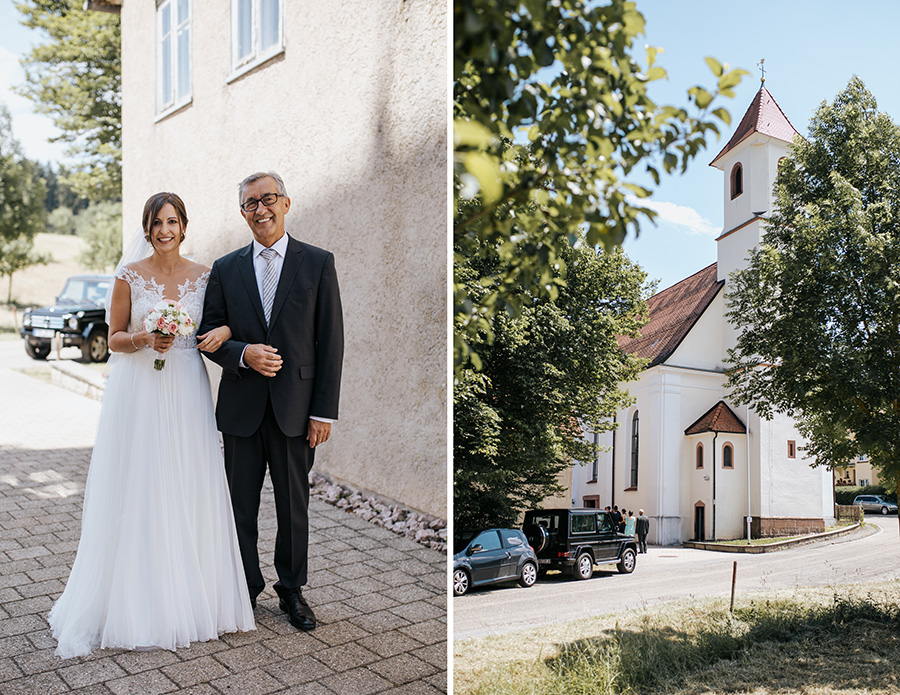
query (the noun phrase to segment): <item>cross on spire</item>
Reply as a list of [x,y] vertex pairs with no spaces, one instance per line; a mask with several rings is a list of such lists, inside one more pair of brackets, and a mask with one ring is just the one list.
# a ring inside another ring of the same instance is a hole
[[761,59],[757,65],[761,72],[761,83],[765,83],[765,66],[764,68],[765,58]]

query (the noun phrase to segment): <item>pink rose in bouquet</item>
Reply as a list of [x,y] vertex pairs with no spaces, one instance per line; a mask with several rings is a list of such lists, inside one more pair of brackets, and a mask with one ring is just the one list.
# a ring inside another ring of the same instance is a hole
[[[144,328],[149,332],[165,335],[182,336],[190,336],[194,329],[194,324],[183,303],[164,299],[156,304],[144,320]],[[165,357],[158,352],[153,368],[160,371],[165,365]]]

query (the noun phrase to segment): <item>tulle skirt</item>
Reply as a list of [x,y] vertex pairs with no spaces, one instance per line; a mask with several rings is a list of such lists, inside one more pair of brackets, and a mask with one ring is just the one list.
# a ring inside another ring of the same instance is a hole
[[243,571],[213,411],[208,376],[197,349],[171,349],[161,372],[153,369],[155,353],[148,349],[119,357],[108,378],[85,491],[81,538],[74,564],[63,594],[50,611],[49,621],[58,645],[56,653],[63,657],[85,655],[97,647],[146,648],[160,647],[172,650],[194,642],[216,639],[221,633],[256,629]]

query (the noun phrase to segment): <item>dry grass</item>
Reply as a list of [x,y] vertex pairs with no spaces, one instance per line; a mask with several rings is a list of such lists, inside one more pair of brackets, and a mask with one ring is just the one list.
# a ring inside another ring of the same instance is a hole
[[32,267],[13,275],[12,297],[14,306],[10,306],[5,303],[8,290],[8,277],[0,278],[0,332],[14,333],[21,321],[21,309],[25,307],[51,304],[62,288],[65,281],[69,276],[86,272],[79,264],[76,259],[83,243],[81,237],[41,233],[35,236],[35,247],[37,251],[50,254],[54,259],[50,264]]
[[756,695],[821,694],[864,695],[900,692],[900,678],[896,664],[900,662],[900,585],[896,583],[848,586],[757,595],[736,608],[732,617],[723,601],[685,602],[608,618],[589,619],[518,633],[456,643],[454,661],[454,692],[460,695],[562,695],[589,694],[704,695],[714,693],[740,693]]

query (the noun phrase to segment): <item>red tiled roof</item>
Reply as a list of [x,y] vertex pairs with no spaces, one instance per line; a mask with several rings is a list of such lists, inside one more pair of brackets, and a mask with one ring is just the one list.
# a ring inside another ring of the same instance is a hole
[[655,295],[648,300],[649,321],[641,330],[640,338],[631,338],[623,336],[618,337],[619,345],[624,351],[650,360],[648,367],[664,362],[675,350],[723,286],[725,281],[717,281],[717,266],[715,263]]
[[746,434],[746,427],[724,401],[720,401],[684,431],[686,435],[698,434],[710,432]]
[[789,121],[772,96],[765,87],[761,86],[731,138],[725,146],[716,156],[710,165],[715,166],[720,157],[735,147],[754,132],[760,133],[787,142],[792,142],[795,135],[800,135]]

